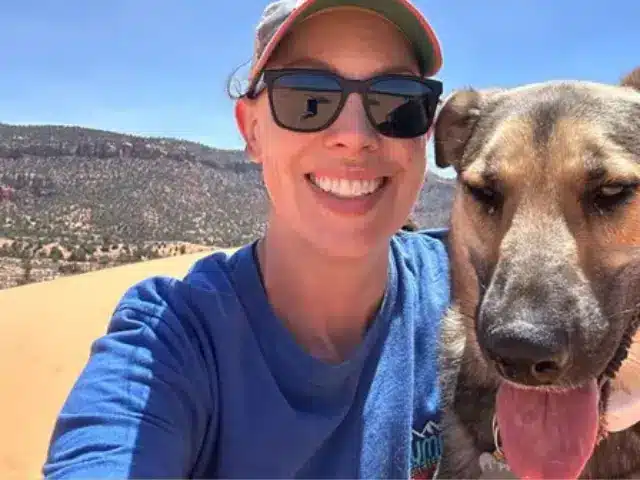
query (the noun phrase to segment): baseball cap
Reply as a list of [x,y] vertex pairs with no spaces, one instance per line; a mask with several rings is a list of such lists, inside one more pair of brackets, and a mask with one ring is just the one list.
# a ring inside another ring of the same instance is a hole
[[414,5],[408,0],[276,0],[268,5],[265,9],[257,27],[252,64],[249,78],[251,86],[255,83],[278,44],[291,28],[312,15],[329,8],[345,6],[358,7],[371,10],[391,21],[408,39],[414,49],[422,74],[426,76],[433,76],[440,70],[442,63],[441,47],[435,33],[426,19]]

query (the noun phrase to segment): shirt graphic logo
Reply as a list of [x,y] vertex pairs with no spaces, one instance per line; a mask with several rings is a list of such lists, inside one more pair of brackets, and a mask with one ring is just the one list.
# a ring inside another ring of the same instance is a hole
[[439,425],[433,421],[428,421],[420,432],[412,428],[412,439],[411,444],[412,448],[411,469],[411,478],[423,480],[432,479],[436,473],[442,452],[442,440]]

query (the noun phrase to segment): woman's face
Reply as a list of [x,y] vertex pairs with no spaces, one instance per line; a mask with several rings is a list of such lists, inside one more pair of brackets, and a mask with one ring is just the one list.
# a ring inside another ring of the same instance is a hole
[[[376,132],[368,121],[360,95],[350,95],[338,119],[325,130],[312,133],[302,133],[286,130],[276,124],[270,112],[268,96],[265,91],[254,100],[240,100],[235,111],[239,127],[247,143],[249,155],[262,166],[265,184],[271,200],[270,228],[279,230],[278,236],[308,242],[335,256],[362,256],[370,249],[386,245],[390,236],[399,229],[410,212],[424,180],[426,167],[425,136],[411,139],[388,138]],[[384,19],[363,10],[340,8],[313,16],[298,26],[281,44],[269,64],[269,68],[291,67],[326,68],[348,78],[363,79],[385,72],[418,74],[417,63],[404,36]],[[378,189],[370,195],[352,196],[374,187]],[[345,198],[345,192],[353,198]]]

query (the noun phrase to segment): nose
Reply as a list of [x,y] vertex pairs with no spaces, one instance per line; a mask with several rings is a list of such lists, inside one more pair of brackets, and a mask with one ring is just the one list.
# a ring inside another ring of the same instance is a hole
[[369,121],[367,116],[360,96],[356,94],[351,94],[347,100],[339,116],[335,121],[328,129],[326,137],[327,146],[331,148],[338,148],[346,150],[346,155],[354,154],[364,150],[376,150],[379,146],[379,136]]
[[552,385],[558,381],[568,368],[570,355],[566,331],[546,325],[536,325],[528,322],[516,321],[503,324],[492,328],[482,335],[480,342],[487,356],[494,364],[497,370],[504,378],[517,383],[532,386]]

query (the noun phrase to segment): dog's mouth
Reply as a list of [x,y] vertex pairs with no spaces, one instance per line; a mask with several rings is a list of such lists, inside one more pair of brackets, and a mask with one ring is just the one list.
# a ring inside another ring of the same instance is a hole
[[596,445],[600,422],[600,412],[601,394],[597,379],[592,380],[575,388],[568,388],[560,390],[525,388],[520,387],[510,382],[502,382],[498,390],[496,401],[496,415],[503,451],[512,470],[520,478],[577,478]]
[[496,401],[496,419],[501,449],[513,472],[520,478],[577,478],[584,468],[599,441],[606,436],[605,415],[610,388],[610,379],[614,378],[626,357],[634,335],[640,323],[640,311],[625,333],[614,356],[600,376],[580,385],[569,388],[535,388],[524,386],[505,380],[499,386]]

